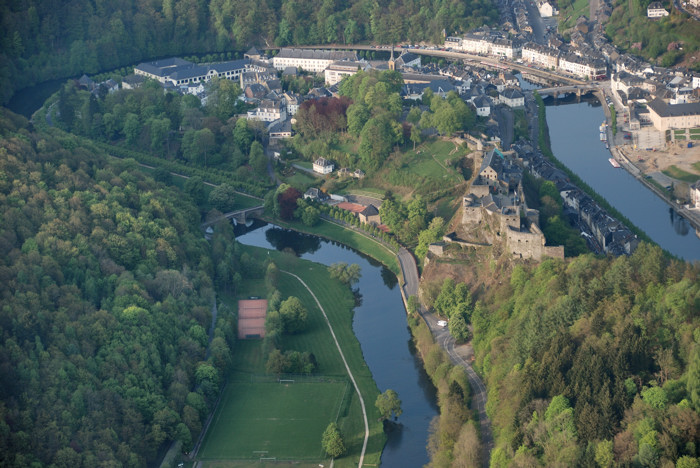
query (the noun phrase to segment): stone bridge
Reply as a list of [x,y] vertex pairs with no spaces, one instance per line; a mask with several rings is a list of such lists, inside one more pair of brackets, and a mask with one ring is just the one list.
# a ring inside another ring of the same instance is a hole
[[600,83],[590,83],[592,84],[560,86],[538,89],[537,93],[543,96],[548,95],[552,96],[556,99],[559,95],[568,94],[575,94],[578,98],[585,94],[597,92],[600,88]]
[[248,219],[256,217],[262,215],[264,211],[264,205],[260,205],[253,207],[244,209],[230,212],[226,213],[219,217],[212,220],[206,222],[201,225],[203,229],[213,225],[224,219],[233,219],[240,223],[245,223]]

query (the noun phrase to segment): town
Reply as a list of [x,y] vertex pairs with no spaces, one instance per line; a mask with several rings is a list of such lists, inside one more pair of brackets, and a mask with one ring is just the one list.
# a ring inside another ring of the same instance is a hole
[[[537,145],[526,140],[512,141],[512,128],[503,136],[503,116],[497,108],[525,109],[531,117],[535,108],[533,92],[521,88],[522,78],[543,83],[556,95],[596,93],[616,114],[620,129],[620,148],[614,148],[611,163],[617,167],[626,160],[622,145],[647,148],[650,131],[657,133],[656,141],[685,142],[691,147],[695,128],[700,127],[700,74],[655,67],[620,52],[605,39],[598,22],[579,18],[567,44],[546,23],[553,15],[551,6],[547,1],[538,3],[539,10],[533,18],[523,6],[502,4],[503,27],[498,30],[484,28],[459,36],[448,36],[440,46],[422,45],[381,46],[370,48],[388,56],[385,60],[360,58],[364,51],[303,48],[282,48],[270,57],[253,47],[241,59],[227,62],[195,63],[177,57],[142,63],[134,67],[134,74],[123,78],[121,88],[128,89],[138,87],[147,79],[157,80],[165,90],[194,95],[206,104],[208,82],[214,78],[233,80],[241,86],[241,99],[251,108],[243,117],[265,126],[271,148],[278,158],[282,140],[292,137],[296,111],[304,101],[337,95],[341,80],[362,70],[395,70],[401,73],[404,84],[400,94],[406,102],[420,103],[425,91],[444,97],[455,91],[486,123],[486,131],[480,135],[461,135],[474,151],[475,166],[481,167],[463,204],[465,222],[480,218],[467,214],[481,212],[526,213],[522,224],[514,218],[506,223],[512,236],[527,230],[532,238],[508,242],[508,248],[514,255],[529,258],[563,255],[563,251],[544,247],[546,242],[538,224],[536,211],[528,209],[516,173],[524,170],[555,183],[564,201],[571,223],[578,226],[592,251],[617,255],[633,253],[638,241],[634,234],[570,181],[568,177],[543,156]],[[323,79],[304,96],[283,88],[281,80],[295,78],[301,75]],[[689,213],[700,208],[700,183],[689,186],[685,207]],[[321,156],[312,169],[320,175],[333,173],[333,162]],[[617,130],[603,125],[600,139],[614,141]],[[361,169],[342,167],[337,169],[340,177],[346,174],[363,177]],[[87,89],[96,90],[98,86],[85,76],[78,82]],[[430,53],[451,59],[439,67],[431,60]],[[110,90],[117,89],[117,83],[111,80],[103,84]],[[489,180],[490,193],[477,187]],[[453,242],[460,238],[453,232],[445,241]],[[488,180],[483,173],[486,168],[493,172]],[[649,17],[659,14],[650,6]],[[513,74],[513,69],[521,72],[520,79]],[[603,3],[602,15],[608,10]]]

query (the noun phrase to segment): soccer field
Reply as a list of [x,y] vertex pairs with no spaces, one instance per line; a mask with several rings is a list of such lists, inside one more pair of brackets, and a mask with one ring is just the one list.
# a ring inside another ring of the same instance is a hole
[[325,459],[321,446],[321,435],[330,422],[335,420],[346,396],[347,382],[307,383],[300,382],[287,384],[230,382],[226,389],[199,453],[198,460],[224,460],[274,458],[281,460]]

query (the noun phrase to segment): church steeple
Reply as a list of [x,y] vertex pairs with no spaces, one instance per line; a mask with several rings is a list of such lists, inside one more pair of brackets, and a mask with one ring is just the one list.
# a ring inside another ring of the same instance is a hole
[[395,64],[394,51],[394,47],[392,44],[391,50],[391,54],[390,58],[388,62],[388,69],[394,71],[395,69]]

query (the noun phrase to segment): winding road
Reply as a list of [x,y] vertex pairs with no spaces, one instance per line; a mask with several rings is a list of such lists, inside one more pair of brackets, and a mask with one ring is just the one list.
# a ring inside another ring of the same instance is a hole
[[[472,402],[479,415],[482,449],[482,467],[488,468],[490,463],[490,454],[494,444],[490,421],[486,413],[487,391],[485,386],[467,360],[474,354],[470,344],[456,346],[454,339],[449,333],[448,329],[437,324],[438,319],[435,315],[430,313],[421,305],[419,309],[420,314],[438,343],[448,354],[453,364],[464,367],[473,392]],[[397,255],[403,274],[405,282],[403,288],[406,300],[411,296],[418,296],[418,289],[419,279],[417,266],[414,257],[407,249],[401,248]]]
[[324,317],[325,321],[328,326],[339,353],[359,398],[364,419],[365,435],[358,465],[358,468],[362,468],[367,447],[369,435],[369,427],[365,403],[359,388],[346,360],[346,359],[337,339],[331,324],[324,310],[316,296],[312,290],[300,277],[293,273],[283,270],[279,270],[295,278],[306,288],[313,298]]

